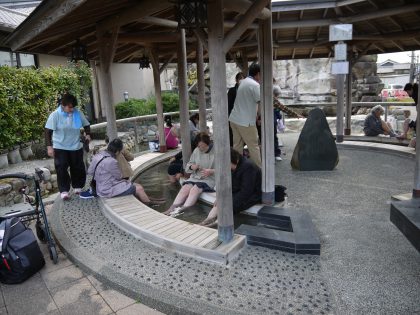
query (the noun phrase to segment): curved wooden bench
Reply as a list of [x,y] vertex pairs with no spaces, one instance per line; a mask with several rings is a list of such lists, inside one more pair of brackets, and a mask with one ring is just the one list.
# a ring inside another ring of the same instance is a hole
[[408,145],[410,141],[405,139],[401,140],[396,138],[396,137],[376,136],[355,135],[345,135],[344,138],[345,141],[351,141],[370,142],[377,143],[390,144],[404,146],[408,146]]
[[218,231],[214,229],[208,228],[167,216],[157,211],[146,206],[133,196],[126,196],[114,198],[100,198],[101,210],[108,219],[123,230],[140,239],[145,240],[158,247],[199,259],[218,263],[226,265],[239,254],[239,251],[246,245],[246,238],[241,235],[235,235],[232,241],[226,244],[223,243],[218,240]]

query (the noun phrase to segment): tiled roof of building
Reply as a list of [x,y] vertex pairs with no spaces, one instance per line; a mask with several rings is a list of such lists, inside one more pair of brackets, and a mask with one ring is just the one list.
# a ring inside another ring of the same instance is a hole
[[[29,14],[31,12],[27,13],[23,13],[19,11],[10,9],[0,6],[0,26],[3,28],[8,28],[12,30],[16,28],[19,24],[23,22]],[[31,11],[34,9],[33,7]]]

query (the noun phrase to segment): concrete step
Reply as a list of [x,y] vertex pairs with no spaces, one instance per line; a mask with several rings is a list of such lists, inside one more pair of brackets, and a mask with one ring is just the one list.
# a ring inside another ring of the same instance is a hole
[[320,243],[318,234],[309,215],[302,210],[287,208],[281,208],[265,206],[257,213],[258,222],[258,226],[242,225],[235,231],[236,233],[246,235],[248,244],[253,245],[257,245],[281,250],[298,254],[309,254],[320,255]]

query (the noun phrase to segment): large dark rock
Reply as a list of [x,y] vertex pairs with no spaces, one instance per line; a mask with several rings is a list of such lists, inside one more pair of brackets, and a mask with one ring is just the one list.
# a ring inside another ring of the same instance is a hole
[[337,148],[334,138],[330,129],[324,113],[320,108],[315,108],[309,112],[309,115],[300,135],[298,142],[295,148],[291,162],[293,169],[305,171],[332,170],[335,168],[339,161]]

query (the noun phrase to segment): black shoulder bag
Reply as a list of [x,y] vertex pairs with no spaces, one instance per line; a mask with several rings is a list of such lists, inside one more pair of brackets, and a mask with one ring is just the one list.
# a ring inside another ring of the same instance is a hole
[[21,283],[41,269],[46,264],[43,256],[33,232],[22,223],[19,218],[9,218],[1,222],[0,227],[0,231],[4,233],[1,237],[0,278],[0,282],[8,284],[12,284]]
[[96,187],[96,183],[95,176],[96,170],[98,166],[104,159],[108,157],[109,156],[104,156],[96,165],[94,171],[90,186],[91,186],[91,194],[96,197],[97,195]]

